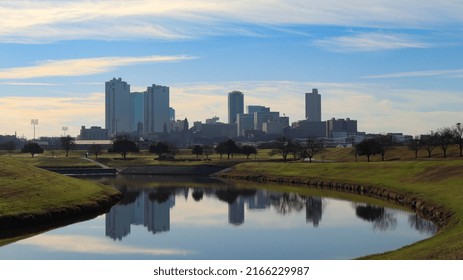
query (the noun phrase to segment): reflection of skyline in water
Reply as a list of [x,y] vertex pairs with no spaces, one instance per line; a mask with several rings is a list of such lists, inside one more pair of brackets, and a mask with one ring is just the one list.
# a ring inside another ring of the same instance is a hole
[[322,214],[322,198],[318,197],[304,197],[296,194],[280,193],[272,192],[265,190],[243,190],[232,188],[220,188],[216,189],[208,188],[194,188],[191,192],[189,188],[160,188],[126,193],[123,202],[113,207],[106,215],[106,236],[116,240],[120,240],[124,237],[129,235],[131,230],[131,225],[142,225],[153,234],[170,231],[170,212],[171,208],[175,207],[175,196],[182,196],[187,199],[191,196],[196,202],[200,202],[204,196],[216,199],[228,204],[228,223],[235,226],[241,225],[245,223],[245,216],[246,208],[250,211],[256,211],[273,208],[279,213],[285,215],[294,211],[299,213],[305,206],[306,212],[306,219],[307,223],[312,223],[314,227],[318,226],[321,220]]
[[[242,189],[223,184],[216,187],[170,187],[147,188],[123,188],[124,197],[121,203],[113,207],[106,215],[106,236],[118,241],[130,234],[131,225],[142,225],[150,232],[154,234],[170,231],[170,211],[175,206],[176,196],[182,197],[186,199],[192,198],[198,204],[206,197],[227,203],[228,209],[228,224],[235,226],[240,226],[246,223],[246,211],[259,211],[267,209],[272,209],[283,216],[293,213],[298,213],[305,210],[305,218],[306,224],[312,224],[313,228],[320,227],[325,206],[323,197],[307,196],[291,193],[282,193],[274,192],[263,189]],[[422,233],[435,234],[436,228],[432,222],[422,219],[415,214],[399,210],[358,203],[353,203],[356,217],[373,225],[373,229],[381,231],[394,230],[397,224],[396,216],[399,211],[408,214],[408,225]]]
[[169,195],[166,200],[160,202],[153,198],[153,193],[144,191],[139,193],[134,202],[127,204],[119,204],[111,208],[111,209],[106,215],[106,236],[110,237],[115,240],[120,240],[124,237],[130,234],[131,225],[142,225],[147,228],[148,231],[154,234],[171,230],[170,229],[170,208],[175,207],[175,196]]

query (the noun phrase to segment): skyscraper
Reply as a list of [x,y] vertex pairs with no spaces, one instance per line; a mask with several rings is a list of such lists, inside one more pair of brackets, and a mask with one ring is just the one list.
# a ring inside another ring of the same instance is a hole
[[237,114],[240,114],[244,112],[244,97],[242,92],[238,91],[233,91],[228,94],[228,123],[231,124],[235,124],[237,119]]
[[112,80],[105,83],[105,127],[108,131],[109,135],[115,135],[119,133],[127,133],[132,132],[133,116],[132,107],[130,106],[131,102],[130,93],[130,85],[120,79],[122,78],[117,79],[113,78]]
[[306,112],[305,116],[308,121],[316,122],[320,122],[321,120],[321,97],[319,93],[318,95],[318,89],[313,89],[311,93],[306,93],[305,96],[305,106]]
[[144,131],[145,135],[151,133],[155,133],[164,132],[165,129],[169,131],[170,118],[169,95],[169,87],[157,85],[153,84],[152,86],[147,88],[145,95],[144,104],[145,108],[144,113]]

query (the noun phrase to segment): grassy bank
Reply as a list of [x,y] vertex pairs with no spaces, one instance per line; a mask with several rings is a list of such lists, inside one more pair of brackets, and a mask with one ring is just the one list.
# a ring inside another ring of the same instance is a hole
[[289,177],[330,182],[338,182],[377,186],[383,188],[407,195],[413,195],[424,201],[442,206],[451,211],[453,215],[434,237],[394,251],[367,257],[381,259],[463,259],[463,161],[459,160],[446,161],[405,161],[362,163],[325,163],[321,164],[295,163],[244,163],[237,165],[228,174],[234,176],[261,176],[277,178]]
[[119,193],[111,188],[65,176],[46,171],[32,166],[14,158],[4,157],[0,157],[0,228],[2,231],[21,227],[33,227],[47,223],[53,223],[57,219],[71,219],[83,215],[88,215],[94,212],[100,211],[115,202],[119,195]]

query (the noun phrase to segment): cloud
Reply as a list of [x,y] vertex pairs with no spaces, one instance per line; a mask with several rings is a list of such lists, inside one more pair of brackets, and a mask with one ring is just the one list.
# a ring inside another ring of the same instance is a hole
[[248,32],[250,28],[242,28],[243,25],[260,26],[325,25],[377,28],[430,28],[460,25],[463,21],[463,6],[460,1],[409,0],[405,2],[396,0],[383,0],[372,2],[368,0],[265,0],[243,1],[201,0],[192,1],[184,0],[156,1],[144,0],[131,1],[113,0],[92,1],[88,0],[74,1],[47,1],[4,1],[0,3],[0,42],[39,42],[80,39],[102,39],[143,38],[178,39],[198,37],[212,33],[237,32]]
[[40,62],[33,66],[18,67],[12,68],[0,69],[0,79],[24,79],[48,77],[82,76],[108,72],[118,67],[146,63],[172,62],[193,59],[193,57],[185,56],[145,56],[143,57],[107,57],[89,58],[62,60],[53,60]]
[[315,45],[332,51],[345,52],[368,51],[374,51],[391,50],[409,48],[427,48],[432,47],[432,45],[421,41],[413,36],[402,34],[369,33],[362,33],[349,36],[334,37],[316,40],[314,43]]
[[156,256],[163,256],[180,255],[184,256],[192,253],[191,251],[172,249],[155,249],[121,245],[117,244],[115,245],[111,240],[107,239],[78,235],[39,235],[20,241],[19,244],[36,246],[48,251],[68,252],[90,254],[109,254],[113,255],[120,254],[136,254]]
[[366,76],[363,78],[372,79],[377,79],[398,78],[421,77],[437,77],[458,78],[462,78],[463,76],[463,69],[450,69],[448,70],[439,70],[419,71],[401,72],[376,75],[372,75]]
[[75,96],[54,97],[34,96],[0,96],[0,105],[1,111],[0,126],[1,130],[0,133],[12,135],[16,132],[19,137],[24,136],[32,140],[33,130],[30,124],[30,119],[39,119],[39,124],[36,128],[37,136],[61,136],[63,126],[69,127],[69,134],[75,136],[79,134],[81,125],[92,126],[100,126],[104,127],[104,93],[91,93],[87,94],[75,94]]

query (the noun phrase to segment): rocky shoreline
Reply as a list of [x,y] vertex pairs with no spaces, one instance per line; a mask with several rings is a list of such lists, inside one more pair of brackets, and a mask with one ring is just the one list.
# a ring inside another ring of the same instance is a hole
[[301,186],[305,186],[313,188],[339,191],[363,195],[387,201],[391,203],[409,208],[413,210],[418,214],[423,217],[430,220],[437,225],[440,229],[448,224],[454,214],[451,210],[447,209],[440,205],[429,202],[413,194],[406,194],[375,186],[358,184],[314,180],[294,177],[277,177],[257,175],[258,176],[246,175],[234,175],[223,172],[215,175],[223,179],[242,180],[265,183],[276,183]]

